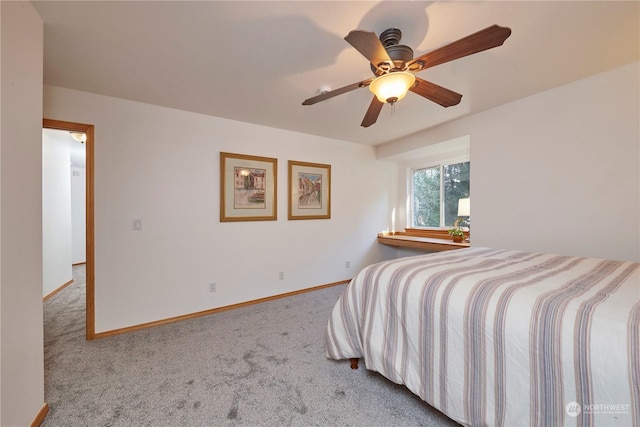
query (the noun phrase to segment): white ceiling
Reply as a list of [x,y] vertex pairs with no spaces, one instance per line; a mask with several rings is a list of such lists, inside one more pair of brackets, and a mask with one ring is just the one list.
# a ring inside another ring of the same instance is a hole
[[[372,2],[366,1],[195,1],[107,1],[34,1],[34,5],[44,21],[45,37],[44,84],[59,86],[279,128],[372,145],[377,145],[474,112],[481,111],[640,59],[640,2],[580,1],[553,2],[497,1]],[[423,71],[418,76],[463,94],[462,103],[446,109],[411,93],[393,107],[385,105],[377,123],[367,129],[359,126],[373,95],[365,87],[312,106],[300,105],[324,86],[334,89],[372,76],[368,62],[342,38],[355,28],[379,33],[392,26],[403,30],[402,43],[412,47],[416,56],[454,41],[493,24],[510,27],[513,33],[502,46]]]

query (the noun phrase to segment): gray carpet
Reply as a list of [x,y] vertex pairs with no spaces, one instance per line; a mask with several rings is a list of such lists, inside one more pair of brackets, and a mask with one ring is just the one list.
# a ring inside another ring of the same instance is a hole
[[324,355],[324,330],[329,313],[346,285],[334,287],[180,322],[93,341],[86,341],[84,321],[85,305],[84,266],[74,267],[74,283],[44,303],[45,398],[51,409],[42,426],[213,426],[236,425],[265,426],[457,426],[454,422],[428,406],[405,388],[361,367],[356,371],[350,370],[348,361],[339,362],[326,359]]

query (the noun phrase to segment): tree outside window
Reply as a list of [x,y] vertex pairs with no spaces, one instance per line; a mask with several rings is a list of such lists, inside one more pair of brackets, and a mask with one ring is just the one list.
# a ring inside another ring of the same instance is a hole
[[440,227],[452,225],[457,218],[458,202],[460,198],[470,197],[470,161],[439,165],[425,168],[413,169],[412,174],[412,195],[411,199],[412,227]]

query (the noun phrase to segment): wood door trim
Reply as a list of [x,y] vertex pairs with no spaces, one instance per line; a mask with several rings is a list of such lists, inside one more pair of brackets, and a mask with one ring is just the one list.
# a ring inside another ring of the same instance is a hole
[[47,119],[43,119],[43,128],[77,132],[83,132],[87,135],[87,139],[85,143],[86,149],[86,258],[86,339],[91,340],[95,339],[95,238],[95,226],[94,207],[95,203],[94,182],[94,125],[78,123]]

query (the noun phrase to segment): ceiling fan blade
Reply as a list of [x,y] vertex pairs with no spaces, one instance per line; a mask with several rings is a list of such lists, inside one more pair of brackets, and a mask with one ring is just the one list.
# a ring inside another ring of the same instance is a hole
[[377,68],[382,64],[387,64],[389,68],[393,68],[394,65],[386,50],[374,32],[359,30],[352,30],[344,39],[364,56],[364,57],[368,59],[373,66]]
[[368,127],[376,122],[382,108],[384,104],[378,100],[376,96],[373,96],[373,98],[361,124],[362,127]]
[[424,54],[414,59],[407,64],[408,69],[416,63],[420,66],[416,69],[410,69],[415,72],[470,55],[502,45],[506,39],[510,36],[511,32],[510,28],[493,25],[475,33],[444,46]]
[[359,88],[368,86],[374,78],[372,78],[358,82],[327,92],[322,93],[318,95],[307,99],[303,101],[302,105],[312,105],[319,102],[329,99],[336,96]]
[[461,102],[462,95],[448,89],[422,79],[416,76],[416,84],[408,90],[426,98],[444,107],[456,105]]

